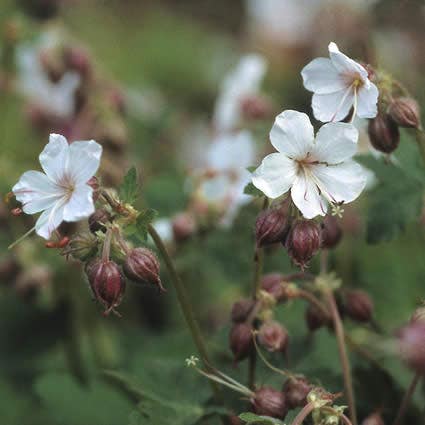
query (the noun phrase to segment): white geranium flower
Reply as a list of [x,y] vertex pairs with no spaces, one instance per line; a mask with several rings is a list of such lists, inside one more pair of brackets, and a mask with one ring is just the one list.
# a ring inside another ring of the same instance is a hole
[[248,54],[241,59],[235,70],[225,77],[221,89],[219,96],[216,102],[214,113],[213,122],[215,129],[220,132],[229,131],[235,129],[241,120],[242,110],[242,101],[248,97],[257,94],[262,80],[266,71],[267,65],[265,59],[261,56],[257,54]]
[[39,58],[39,49],[30,45],[19,46],[17,53],[18,77],[18,88],[22,95],[28,98],[35,103],[41,106],[47,111],[60,118],[68,118],[73,114],[75,107],[75,94],[81,82],[80,76],[75,72],[67,71],[59,81],[55,83],[51,81],[43,68]]
[[301,74],[303,78],[305,88],[313,92],[312,105],[314,116],[319,120],[323,122],[336,121],[340,121],[346,117],[354,105],[354,114],[361,118],[374,118],[377,114],[378,89],[368,78],[368,72],[364,67],[341,53],[335,43],[331,42],[328,47],[330,58],[316,58],[303,68]]
[[69,145],[65,137],[57,134],[51,134],[49,141],[39,156],[39,160],[44,172],[36,171],[26,171],[12,189],[17,200],[23,204],[23,211],[28,214],[42,213],[36,222],[35,229],[36,233],[45,239],[49,239],[53,231],[60,225],[62,221],[75,222],[87,217],[94,212],[94,205],[92,196],[93,190],[86,182],[98,171],[102,151],[102,147],[94,141],[77,141]]
[[322,126],[315,138],[313,128],[307,115],[296,111],[288,110],[278,115],[270,133],[271,144],[279,151],[266,156],[252,177],[252,183],[267,196],[271,198],[277,198],[290,190],[292,199],[294,203],[306,218],[310,219],[320,215],[326,215],[328,203],[347,203],[356,199],[365,187],[366,180],[362,167],[350,159],[357,151],[358,132],[353,125],[345,123],[329,123]]
[[231,224],[241,206],[246,204],[251,200],[250,196],[243,193],[243,189],[250,180],[250,174],[246,168],[253,164],[255,160],[255,143],[251,133],[247,131],[239,131],[241,132],[221,135],[211,143],[206,153],[205,175],[201,178],[201,182],[197,191],[198,196],[209,204],[216,205],[220,205],[225,209],[225,213],[220,224],[227,226]]

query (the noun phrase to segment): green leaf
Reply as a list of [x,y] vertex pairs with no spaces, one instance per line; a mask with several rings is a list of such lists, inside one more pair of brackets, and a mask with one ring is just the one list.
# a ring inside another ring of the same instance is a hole
[[278,419],[266,416],[260,416],[250,412],[246,412],[239,415],[239,418],[245,422],[249,425],[285,425],[283,424],[285,423]]
[[124,178],[122,183],[119,189],[119,196],[121,200],[125,203],[133,204],[137,197],[138,193],[137,172],[135,167],[131,167],[128,171]]
[[395,158],[396,164],[389,164],[380,159],[369,157],[359,159],[363,164],[375,173],[378,183],[370,193],[370,202],[367,213],[367,242],[373,244],[383,241],[389,241],[399,236],[404,230],[407,224],[414,221],[419,217],[422,205],[425,177],[423,169],[418,163],[418,156],[414,145],[406,139],[399,149]]
[[48,410],[55,423],[63,425],[84,425],[93,424],[112,425],[123,424],[128,422],[129,415],[134,408],[134,405],[103,382],[95,381],[91,382],[89,387],[82,387],[68,375],[61,373],[51,373],[36,380],[35,389],[43,404]]
[[147,241],[148,231],[148,227],[150,223],[154,220],[157,215],[157,211],[149,208],[141,212],[137,219],[136,224],[136,232],[137,237],[143,241]]
[[251,195],[251,196],[260,197],[264,196],[263,192],[262,192],[257,188],[254,186],[252,182],[250,182],[245,186],[244,190],[244,194]]

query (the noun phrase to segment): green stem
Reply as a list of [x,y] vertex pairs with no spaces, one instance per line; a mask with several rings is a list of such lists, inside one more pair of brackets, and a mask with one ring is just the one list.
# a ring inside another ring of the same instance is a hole
[[[210,370],[210,362],[205,342],[198,323],[196,319],[184,285],[176,271],[174,264],[162,240],[152,225],[149,225],[148,229],[149,233],[152,238],[164,261],[169,273],[171,281],[176,291],[178,300],[183,314],[194,342],[205,366],[207,370]],[[220,393],[217,385],[211,382],[212,388],[214,392],[216,399],[220,399]]]
[[332,291],[328,290],[325,295],[327,300],[333,321],[340,359],[343,374],[345,391],[349,408],[350,418],[353,425],[357,425],[357,419],[355,405],[355,398],[352,379],[350,364],[345,343],[345,337],[343,325],[340,317],[334,295]]
[[421,376],[418,372],[413,378],[404,396],[401,404],[398,411],[396,418],[393,423],[393,425],[399,425],[406,412],[406,410],[408,406],[418,384],[421,378]]

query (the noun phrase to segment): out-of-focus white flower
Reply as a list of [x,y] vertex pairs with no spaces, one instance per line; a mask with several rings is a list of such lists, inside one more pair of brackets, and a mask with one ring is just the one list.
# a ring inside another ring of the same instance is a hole
[[227,226],[231,224],[240,207],[250,201],[251,197],[243,193],[244,188],[250,180],[250,174],[246,168],[255,162],[255,143],[250,132],[246,131],[241,131],[234,134],[230,133],[221,135],[211,143],[206,153],[206,163],[203,174],[200,178],[200,182],[195,195],[201,200],[210,205],[218,206],[225,211],[220,224]]
[[235,70],[225,77],[215,107],[213,119],[213,123],[215,128],[218,132],[222,132],[234,130],[241,121],[242,113],[242,106],[244,99],[257,94],[261,83],[267,68],[266,60],[258,54],[248,54],[241,59]]
[[313,218],[317,215],[326,215],[328,203],[337,204],[350,202],[356,199],[365,187],[366,180],[361,166],[351,160],[357,149],[358,130],[352,125],[345,123],[329,123],[322,126],[315,137],[313,128],[307,115],[296,111],[288,110],[278,115],[270,133],[271,142],[278,152],[270,154],[263,159],[262,163],[252,175],[252,183],[267,196],[271,198],[277,198],[290,190],[293,202],[306,218]]
[[172,223],[170,219],[168,218],[160,218],[155,220],[152,224],[152,225],[163,241],[167,243],[171,242],[173,239],[173,234]]
[[316,58],[303,68],[301,74],[303,78],[305,88],[314,93],[312,99],[312,104],[314,115],[317,119],[323,122],[336,121],[340,121],[346,117],[353,106],[357,115],[361,118],[374,118],[377,114],[378,88],[369,80],[367,71],[364,67],[340,52],[336,44],[332,42],[328,45],[330,58]]
[[75,94],[80,84],[80,77],[78,73],[69,71],[65,73],[59,81],[55,83],[51,81],[42,66],[39,55],[40,51],[37,46],[23,45],[18,47],[16,56],[18,71],[18,88],[22,95],[28,98],[33,102],[41,106],[45,110],[55,116],[62,118],[67,118],[73,114],[75,107]]
[[247,13],[254,26],[253,30],[263,36],[275,42],[290,45],[306,42],[309,38],[311,34],[314,22],[314,18],[319,8],[323,2],[319,0],[246,0]]
[[24,212],[28,214],[34,214],[42,212],[35,225],[36,233],[45,239],[49,239],[52,233],[63,221],[74,222],[87,217],[94,212],[93,190],[87,183],[90,178],[94,176],[98,169],[102,152],[102,147],[94,141],[77,141],[69,145],[65,137],[57,134],[51,134],[48,143],[39,156],[39,160],[44,172],[36,171],[26,171],[12,189],[17,200],[22,203]]

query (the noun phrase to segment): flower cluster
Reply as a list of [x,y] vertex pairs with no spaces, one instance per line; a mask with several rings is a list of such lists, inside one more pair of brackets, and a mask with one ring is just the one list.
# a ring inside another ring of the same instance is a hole
[[[121,200],[118,195],[101,187],[95,175],[99,167],[103,147],[94,141],[80,141],[69,144],[63,135],[51,134],[49,142],[45,147],[39,157],[44,173],[37,171],[26,171],[12,190],[16,198],[22,205],[22,211],[28,214],[41,213],[33,229],[38,235],[48,240],[45,247],[61,249],[63,255],[71,256],[85,263],[85,270],[94,298],[105,307],[104,314],[115,312],[123,297],[127,279],[137,283],[147,283],[157,286],[160,290],[164,290],[159,275],[159,262],[152,250],[142,247],[133,247],[124,235],[127,228],[136,224],[139,218],[143,217],[145,229],[150,222],[128,202]],[[70,237],[63,237],[58,229],[62,222],[77,222],[87,219],[88,230],[77,232]]]

